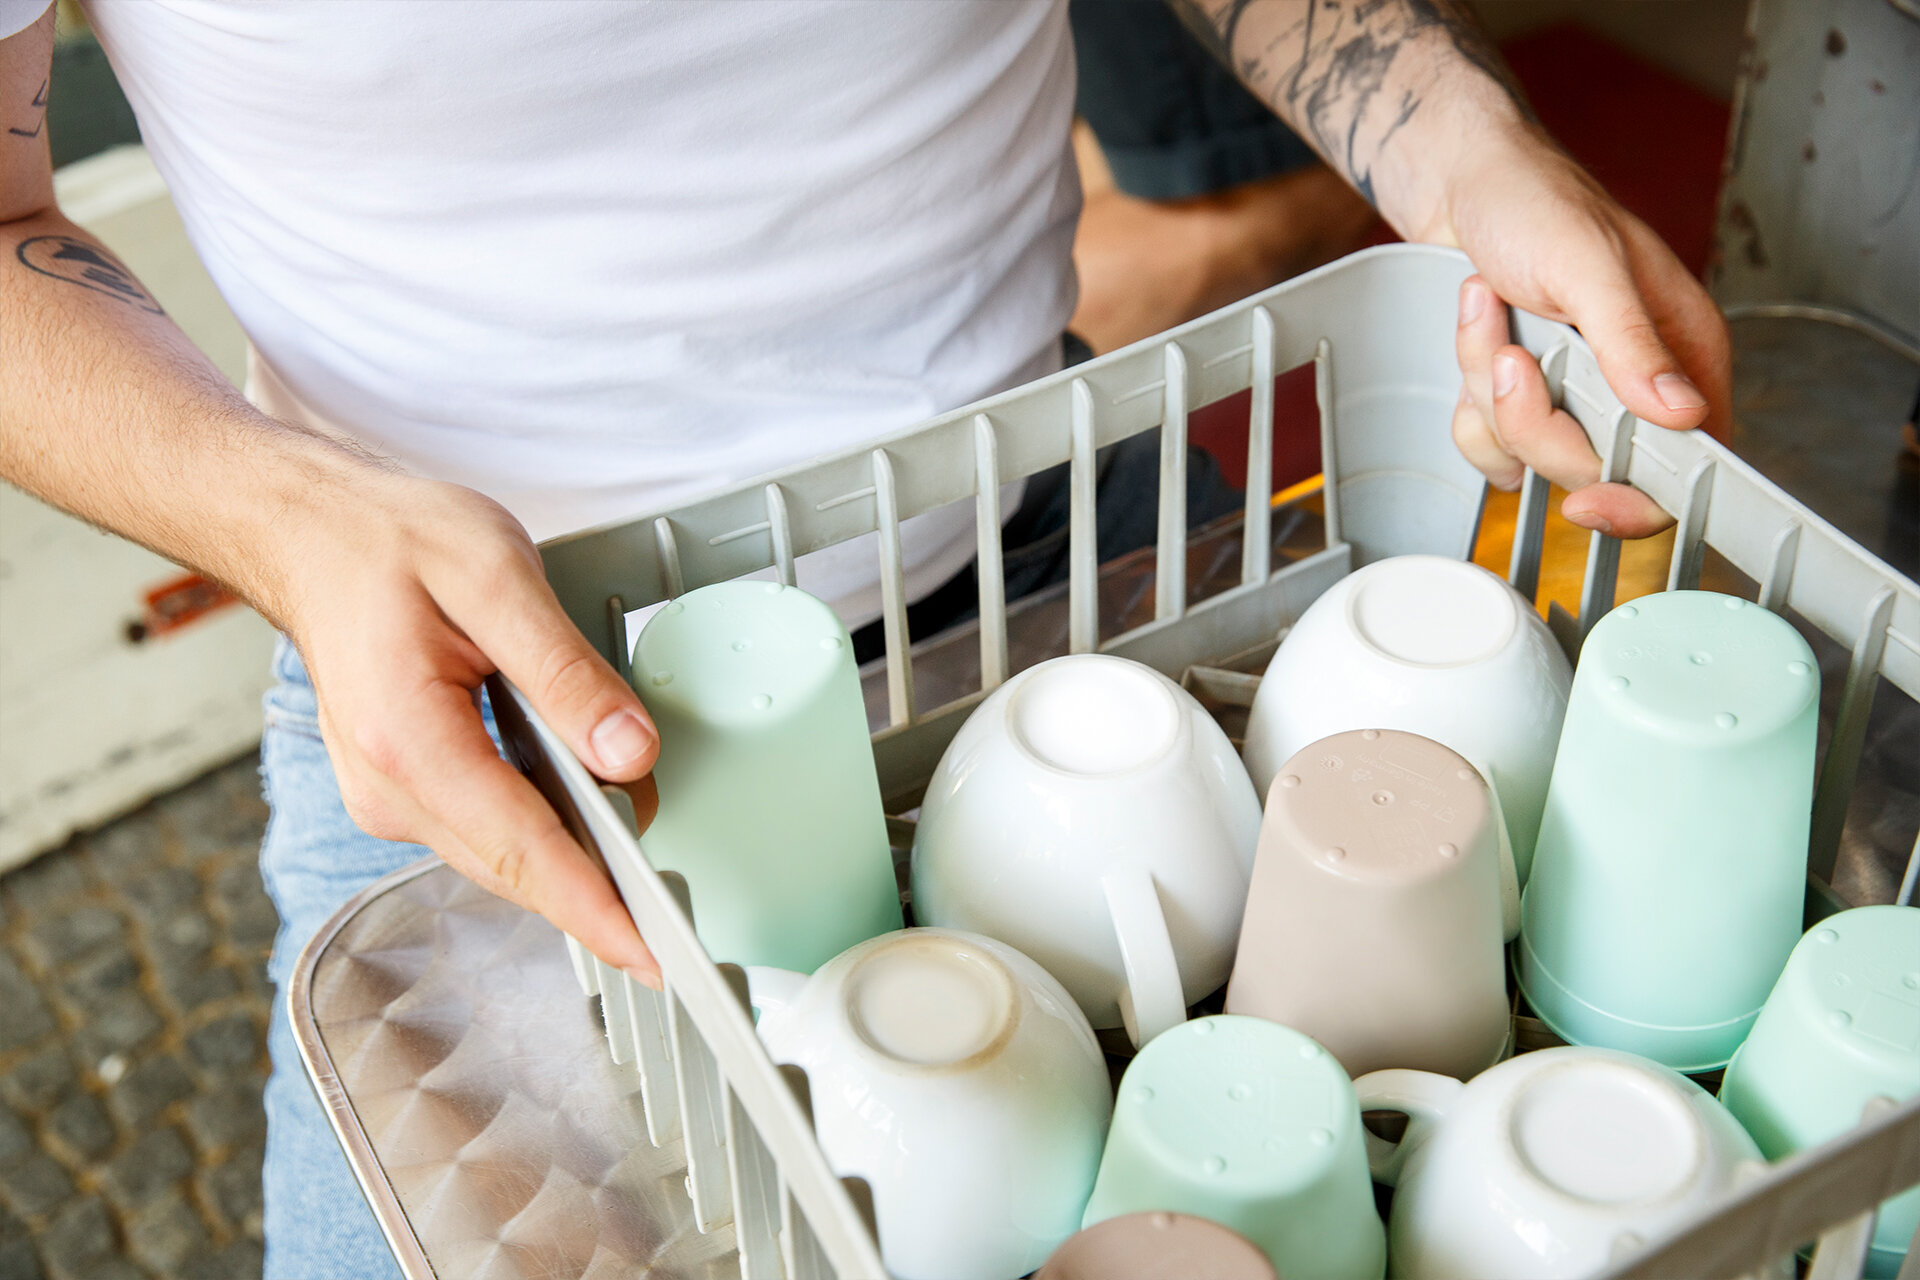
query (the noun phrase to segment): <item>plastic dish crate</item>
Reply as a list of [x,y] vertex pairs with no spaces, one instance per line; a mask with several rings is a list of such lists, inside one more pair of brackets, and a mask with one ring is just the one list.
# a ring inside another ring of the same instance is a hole
[[[549,577],[571,619],[624,672],[628,661],[626,613],[700,586],[771,567],[790,584],[796,556],[877,531],[891,722],[872,741],[889,813],[914,806],[943,749],[978,699],[1009,676],[1000,540],[1000,484],[1070,462],[1069,649],[1124,654],[1174,676],[1269,642],[1342,574],[1382,556],[1418,552],[1470,556],[1486,488],[1454,448],[1447,428],[1459,381],[1453,342],[1457,289],[1471,268],[1457,252],[1396,245],[1363,252],[1155,338],[849,451],[668,511],[552,542],[542,548]],[[510,686],[496,680],[493,701],[510,751],[586,848],[603,858],[666,976],[661,995],[574,951],[583,987],[600,995],[612,1056],[637,1070],[651,1139],[683,1141],[696,1220],[703,1231],[732,1221],[746,1277],[884,1277],[867,1186],[835,1177],[813,1137],[805,1073],[772,1063],[755,1036],[742,972],[713,964],[696,939],[685,881],[653,872],[641,854],[626,793],[599,785]],[[1668,433],[1623,411],[1583,342],[1567,327],[1522,314],[1515,337],[1540,358],[1556,397],[1593,439],[1607,478],[1630,480],[1678,518],[1669,588],[1694,586],[1708,544],[1759,584],[1760,604],[1793,610],[1852,654],[1812,813],[1813,893],[1825,894],[1879,676],[1920,699],[1920,591],[1702,433]],[[1874,1112],[1848,1135],[1770,1167],[1685,1229],[1616,1261],[1608,1277],[1741,1276],[1820,1235],[1817,1275],[1856,1276],[1878,1202],[1920,1179],[1920,1098]],[[943,707],[915,706],[900,555],[900,521],[962,499],[976,504],[982,690]],[[1096,449],[1160,426],[1162,467],[1153,620],[1117,636],[1098,637],[1094,509]],[[1186,423],[1192,409],[1253,389],[1240,585],[1190,607],[1186,603]],[[1275,570],[1270,562],[1270,470],[1274,374],[1310,361],[1316,369],[1324,475],[1326,549]],[[1620,543],[1593,535],[1578,618],[1555,609],[1555,631],[1570,652],[1613,601]],[[1527,476],[1509,579],[1534,598],[1549,486]]]

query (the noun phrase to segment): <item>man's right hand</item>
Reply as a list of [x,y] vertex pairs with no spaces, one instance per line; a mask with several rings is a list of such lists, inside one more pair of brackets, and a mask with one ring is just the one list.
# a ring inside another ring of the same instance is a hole
[[55,19],[50,10],[30,27],[0,40],[0,477],[57,506],[229,585],[293,638],[317,687],[321,726],[349,814],[371,835],[426,845],[481,885],[546,917],[608,963],[656,987],[659,971],[605,873],[569,836],[536,790],[496,754],[477,709],[479,686],[496,669],[513,681],[594,773],[613,783],[645,777],[657,754],[657,736],[637,696],[570,623],[544,579],[538,554],[521,526],[500,506],[470,489],[409,476],[349,445],[260,415],[188,340],[123,263],[56,210],[44,115]]
[[348,812],[369,835],[427,845],[458,871],[493,892],[546,917],[607,963],[657,989],[658,969],[605,872],[569,835],[539,792],[497,754],[478,713],[479,684],[496,669],[512,681],[593,773],[609,782],[633,782],[648,774],[658,753],[657,734],[637,696],[570,623],[545,580],[537,551],[518,522],[500,505],[469,489],[401,474],[351,459],[358,472],[326,513],[311,509],[270,556],[264,593],[302,655],[317,690],[321,728]]

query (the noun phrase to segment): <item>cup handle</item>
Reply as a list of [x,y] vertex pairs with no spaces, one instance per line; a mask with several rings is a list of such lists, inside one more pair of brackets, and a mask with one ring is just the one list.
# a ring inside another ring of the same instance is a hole
[[757,1015],[756,1026],[769,1018],[784,1015],[796,1000],[808,980],[808,975],[771,966],[746,966],[745,971],[748,982],[750,1002]]
[[1444,1075],[1411,1069],[1393,1068],[1367,1073],[1353,1083],[1361,1111],[1396,1111],[1408,1116],[1409,1124],[1400,1141],[1393,1144],[1362,1128],[1373,1180],[1389,1186],[1396,1186],[1408,1156],[1427,1139],[1443,1119],[1464,1087],[1461,1081]]
[[1515,856],[1496,781],[1496,773],[1489,761],[1474,760],[1470,762],[1486,783],[1497,837],[1503,941],[1511,942],[1519,935],[1521,922],[1520,886]]
[[1128,982],[1118,998],[1125,1028],[1135,1048],[1142,1047],[1157,1035],[1186,1020],[1187,1011],[1178,966],[1153,878],[1144,868],[1115,871],[1103,877],[1102,884]]

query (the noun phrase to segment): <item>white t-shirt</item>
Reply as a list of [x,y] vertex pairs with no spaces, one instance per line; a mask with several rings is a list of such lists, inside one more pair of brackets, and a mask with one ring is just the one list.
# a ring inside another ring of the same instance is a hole
[[[352,434],[425,474],[469,484],[501,500],[540,538],[656,509],[874,436],[1053,370],[1075,292],[1069,255],[1080,195],[1068,140],[1075,76],[1062,0],[406,0],[88,0],[86,7],[200,256],[294,411]],[[971,552],[971,513],[952,510],[911,534],[913,585],[924,591],[964,565]],[[877,594],[847,598],[874,571],[871,551],[854,551],[845,573],[810,583],[857,619],[877,613]]]

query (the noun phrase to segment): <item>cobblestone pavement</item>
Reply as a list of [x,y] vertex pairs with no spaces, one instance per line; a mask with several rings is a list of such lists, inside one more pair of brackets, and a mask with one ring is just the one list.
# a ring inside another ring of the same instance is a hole
[[267,814],[250,755],[0,878],[0,1280],[140,1280],[144,1277],[259,1277],[261,1262],[262,1089],[266,1073],[265,1031],[270,995],[264,967],[278,921],[257,874],[257,848]]

